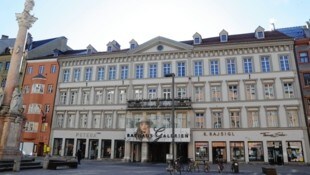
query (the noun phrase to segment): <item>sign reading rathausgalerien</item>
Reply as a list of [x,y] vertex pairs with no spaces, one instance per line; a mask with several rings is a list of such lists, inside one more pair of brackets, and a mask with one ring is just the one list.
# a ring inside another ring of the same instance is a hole
[[[135,128],[126,128],[126,141],[132,141],[151,142],[171,142],[172,140],[173,135],[172,132],[172,128],[166,128],[162,127],[160,128],[149,128],[149,131],[147,132],[140,132],[139,129]],[[174,136],[175,142],[190,142],[190,128],[175,128]]]

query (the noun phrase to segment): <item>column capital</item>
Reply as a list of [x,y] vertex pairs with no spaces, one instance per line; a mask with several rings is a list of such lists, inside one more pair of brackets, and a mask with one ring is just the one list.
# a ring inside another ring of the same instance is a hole
[[16,20],[17,20],[20,27],[26,27],[26,29],[28,29],[32,27],[32,24],[39,18],[37,18],[32,15],[29,15],[31,14],[27,11],[23,11],[22,13],[16,13]]

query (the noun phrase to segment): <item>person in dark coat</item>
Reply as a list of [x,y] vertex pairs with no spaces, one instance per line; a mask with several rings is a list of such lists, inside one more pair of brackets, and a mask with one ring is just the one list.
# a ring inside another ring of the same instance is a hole
[[79,165],[82,157],[82,154],[80,149],[78,149],[76,153],[76,157],[78,161],[78,163]]

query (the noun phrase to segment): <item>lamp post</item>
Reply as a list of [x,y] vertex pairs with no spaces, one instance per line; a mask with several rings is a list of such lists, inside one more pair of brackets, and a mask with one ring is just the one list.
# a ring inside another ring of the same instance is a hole
[[174,95],[174,88],[175,90],[174,85],[175,87],[174,83],[175,84],[174,80],[175,82],[175,74],[173,73],[169,73],[171,74],[166,74],[165,77],[172,77],[172,120],[171,118],[172,126],[172,162],[174,167],[174,162],[175,158],[174,156],[175,150],[174,145],[175,147],[175,120],[174,122],[175,118],[174,116],[175,110],[175,105],[174,100],[175,102]]

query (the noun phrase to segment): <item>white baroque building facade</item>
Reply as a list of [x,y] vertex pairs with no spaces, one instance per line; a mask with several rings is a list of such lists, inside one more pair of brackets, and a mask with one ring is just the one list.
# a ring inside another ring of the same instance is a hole
[[[309,144],[294,56],[294,43],[292,39],[276,31],[265,31],[260,26],[253,33],[230,35],[224,30],[216,37],[203,39],[197,32],[192,40],[179,42],[162,37],[157,37],[139,45],[132,39],[129,49],[121,50],[119,44],[115,41],[108,43],[107,51],[94,54],[58,57],[60,68],[51,139],[52,155],[74,156],[77,149],[81,149],[85,158],[96,159],[122,159],[126,161],[135,161],[166,162],[166,154],[172,153],[172,125],[171,121],[172,111],[172,78],[164,75],[171,73],[175,74],[174,82],[175,102],[175,157],[186,157],[213,162],[219,158],[229,162],[233,159],[245,162],[267,162],[272,163],[309,162]],[[147,118],[150,128],[150,132],[146,134],[137,134],[139,122]]]

